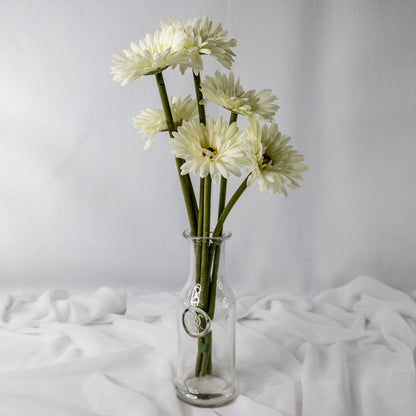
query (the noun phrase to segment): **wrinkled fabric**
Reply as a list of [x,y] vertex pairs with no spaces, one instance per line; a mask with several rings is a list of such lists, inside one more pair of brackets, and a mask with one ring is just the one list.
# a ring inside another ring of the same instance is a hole
[[312,298],[279,295],[275,294],[239,296],[237,300],[237,373],[240,385],[240,395],[233,403],[214,409],[195,408],[178,401],[172,384],[175,362],[176,334],[175,310],[176,296],[168,293],[146,294],[103,288],[91,293],[74,293],[70,291],[51,289],[40,295],[28,294],[0,294],[0,415],[15,416],[119,416],[198,415],[227,416],[242,415],[277,416],[414,416],[416,412],[415,352],[416,338],[416,303],[413,297],[383,284],[372,278],[361,276],[344,286],[326,291]]

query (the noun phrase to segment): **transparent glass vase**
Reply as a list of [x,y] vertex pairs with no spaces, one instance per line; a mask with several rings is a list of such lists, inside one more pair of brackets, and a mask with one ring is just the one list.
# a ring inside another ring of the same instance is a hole
[[225,233],[220,237],[193,237],[188,232],[184,232],[184,236],[187,240],[189,245],[189,274],[185,285],[180,293],[177,314],[178,340],[177,357],[177,372],[174,382],[178,397],[182,400],[190,404],[201,407],[217,407],[229,402],[238,395],[238,385],[235,374],[235,331],[236,311],[234,294],[226,282],[224,273],[225,253],[225,241],[230,238],[231,233]]

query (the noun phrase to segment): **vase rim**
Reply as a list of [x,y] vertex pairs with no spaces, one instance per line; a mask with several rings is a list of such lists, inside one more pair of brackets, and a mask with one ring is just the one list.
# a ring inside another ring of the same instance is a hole
[[208,240],[212,242],[216,242],[219,243],[228,240],[232,235],[233,234],[229,231],[224,231],[221,236],[213,236],[213,232],[211,231],[210,230],[209,236],[196,236],[192,235],[189,229],[188,229],[183,232],[184,239],[185,237],[187,240],[191,240],[195,242],[202,241],[206,241]]

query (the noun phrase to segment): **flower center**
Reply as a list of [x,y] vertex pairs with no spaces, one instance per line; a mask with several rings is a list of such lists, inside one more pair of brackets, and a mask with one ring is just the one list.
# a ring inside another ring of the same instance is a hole
[[262,164],[263,166],[265,165],[269,165],[267,164],[272,163],[272,158],[267,155],[268,154],[263,154],[262,157]]
[[203,149],[202,154],[204,157],[208,157],[210,159],[214,159],[214,158],[217,153],[217,149],[210,147]]

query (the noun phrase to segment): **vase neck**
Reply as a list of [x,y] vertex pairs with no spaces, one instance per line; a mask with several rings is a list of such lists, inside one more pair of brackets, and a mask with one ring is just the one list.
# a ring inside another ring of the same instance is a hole
[[214,236],[212,231],[209,232],[208,235],[204,236],[195,236],[191,234],[189,230],[185,230],[183,233],[184,238],[189,241],[193,241],[194,243],[201,244],[207,244],[205,243],[214,244],[221,244],[226,241],[232,236],[231,232],[225,231],[222,235],[218,236]]
[[224,280],[225,252],[225,242],[230,238],[231,234],[229,233],[219,237],[214,237],[211,235],[207,237],[196,237],[189,235],[184,235],[188,242],[189,254],[189,271],[190,277],[196,284],[201,283],[204,281],[219,282]]

